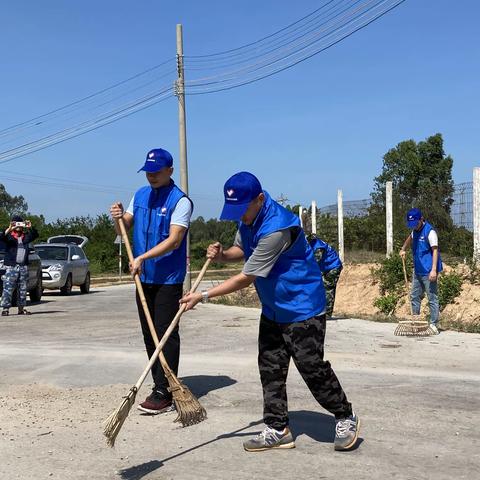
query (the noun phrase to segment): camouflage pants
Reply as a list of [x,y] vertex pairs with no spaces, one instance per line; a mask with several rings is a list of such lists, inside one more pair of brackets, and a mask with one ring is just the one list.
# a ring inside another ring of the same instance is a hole
[[326,311],[327,317],[332,317],[334,307],[337,283],[339,279],[342,268],[336,268],[326,272],[323,272],[323,282],[325,290],[326,296],[327,306]]
[[338,418],[344,418],[352,414],[352,408],[329,362],[323,359],[326,324],[325,315],[314,317],[302,322],[282,324],[271,321],[262,315],[259,330],[259,351],[258,362],[263,390],[264,406],[264,422],[271,427],[280,430],[288,424],[288,412],[286,384],[290,360],[292,358],[298,370],[314,397],[321,406]]
[[18,306],[25,306],[26,304],[28,269],[27,265],[17,265],[13,266],[6,266],[6,271],[3,277],[3,293],[1,299],[1,307],[6,308],[10,308],[12,303],[12,296],[16,286],[18,286],[17,290],[18,292]]

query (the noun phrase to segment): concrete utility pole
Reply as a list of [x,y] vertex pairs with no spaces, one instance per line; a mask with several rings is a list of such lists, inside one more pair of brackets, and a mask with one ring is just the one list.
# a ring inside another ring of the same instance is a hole
[[303,217],[302,219],[303,213],[303,207],[301,206],[299,206],[299,217],[301,226],[303,229]]
[[311,233],[315,234],[317,233],[316,214],[317,209],[316,208],[316,201],[313,200],[311,206]]
[[473,170],[473,222],[474,244],[474,260],[480,261],[480,168],[476,166]]
[[393,251],[393,211],[392,188],[392,182],[387,180],[386,185],[386,243],[387,247],[386,256],[388,257],[392,255]]
[[338,244],[339,252],[338,250],[339,256],[341,261],[344,262],[344,240],[343,217],[343,192],[339,189],[337,193],[337,206],[338,212],[337,210],[338,230]]
[[[179,139],[180,173],[180,185],[183,192],[188,195],[189,191],[188,184],[187,146],[186,131],[186,117],[185,100],[184,77],[183,40],[183,30],[181,24],[176,24],[176,31],[177,59],[177,68],[178,76],[175,87],[175,93],[178,99],[179,110]],[[184,285],[184,290],[190,290],[191,284],[190,257],[190,236],[187,231],[187,270]]]

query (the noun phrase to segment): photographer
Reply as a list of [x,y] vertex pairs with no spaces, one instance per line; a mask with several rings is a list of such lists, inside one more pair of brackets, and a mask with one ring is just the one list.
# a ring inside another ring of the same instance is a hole
[[38,232],[31,225],[30,221],[24,221],[22,217],[18,216],[13,216],[9,225],[5,232],[0,231],[0,241],[4,242],[6,246],[6,250],[4,262],[6,269],[5,275],[3,277],[3,292],[0,304],[2,308],[2,316],[8,316],[11,305],[13,292],[16,285],[18,290],[18,315],[26,315],[31,314],[25,308],[26,302],[28,270],[29,243],[38,238]]

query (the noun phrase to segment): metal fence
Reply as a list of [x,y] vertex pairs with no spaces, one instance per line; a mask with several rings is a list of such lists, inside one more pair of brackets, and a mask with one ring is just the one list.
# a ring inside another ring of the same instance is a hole
[[473,232],[473,182],[465,182],[454,185],[455,188],[453,197],[454,201],[451,210],[451,214],[454,225],[464,227]]
[[[451,209],[451,215],[454,225],[464,227],[473,232],[473,182],[465,182],[454,185],[453,203]],[[343,203],[344,217],[349,218],[364,216],[368,214],[368,210],[371,204],[371,199],[361,199],[363,200],[345,201]],[[317,208],[317,215],[329,215],[332,217],[337,217],[337,204],[332,204]]]

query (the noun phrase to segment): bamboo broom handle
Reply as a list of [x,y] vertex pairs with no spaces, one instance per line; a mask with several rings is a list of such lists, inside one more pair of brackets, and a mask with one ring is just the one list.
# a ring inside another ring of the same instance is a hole
[[[158,336],[154,327],[153,321],[151,317],[150,312],[148,307],[139,275],[137,272],[134,276],[134,280],[137,288],[142,305],[147,321],[151,335],[156,346],[159,342]],[[123,219],[124,218],[118,218],[118,223],[121,233],[122,238],[126,248],[128,257],[130,263],[133,263],[134,258],[130,243]]]
[[[170,335],[177,325],[181,316],[184,312],[186,308],[186,304],[182,304],[167,330],[158,344],[156,349],[152,355],[148,364],[135,386],[138,391],[153,365],[158,355],[160,354],[163,347],[168,339]],[[195,282],[190,291],[190,293],[194,293],[197,289],[212,259],[208,258],[204,264]]]
[[[404,257],[400,257],[402,258],[402,263],[404,278],[407,295],[407,299],[408,298],[409,292],[409,287],[407,274],[406,269],[406,264],[405,259]],[[409,301],[410,309],[410,313],[413,317],[413,313],[411,301]]]

